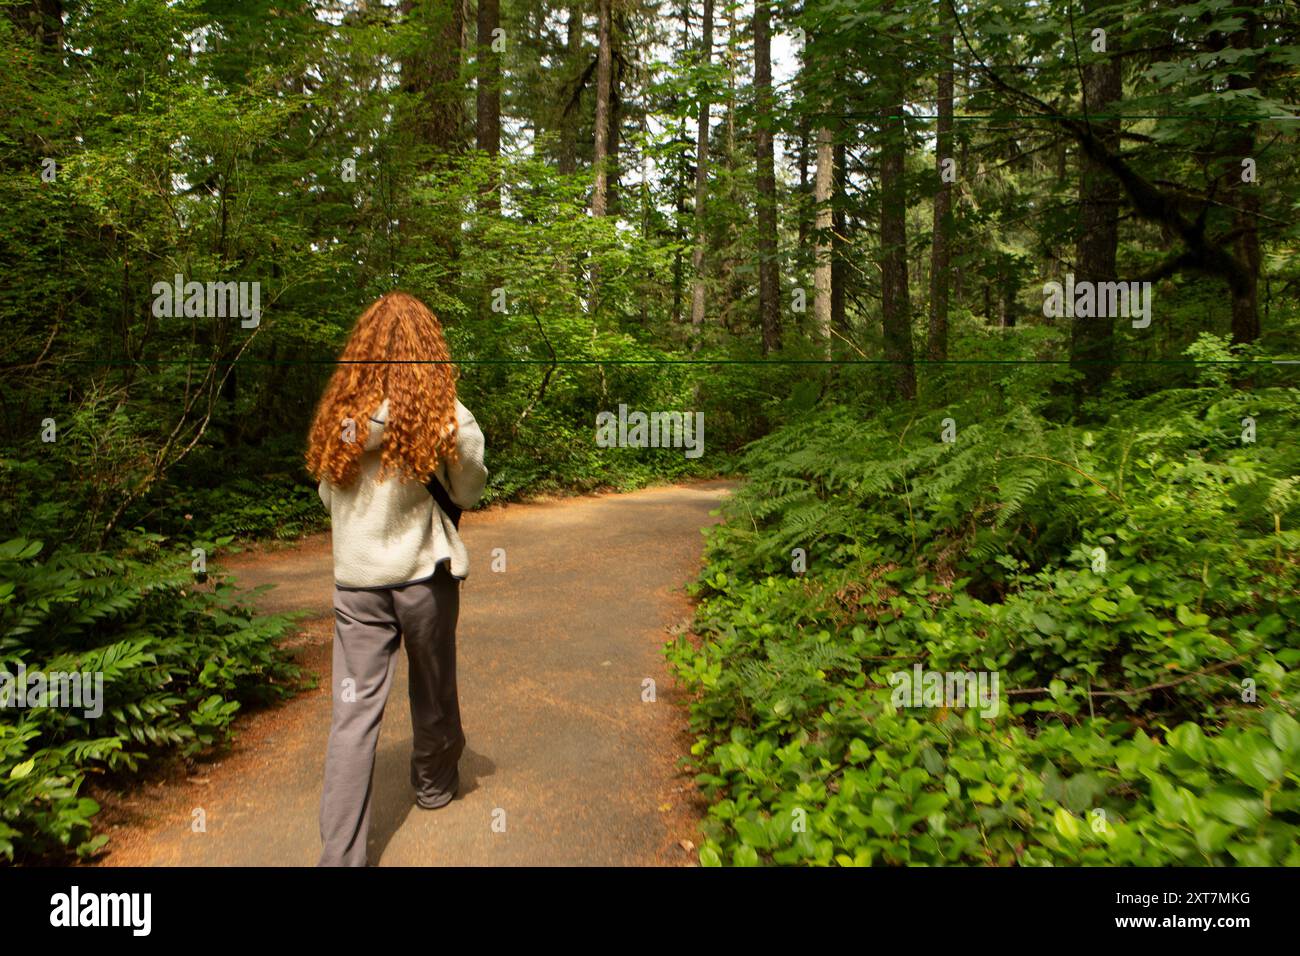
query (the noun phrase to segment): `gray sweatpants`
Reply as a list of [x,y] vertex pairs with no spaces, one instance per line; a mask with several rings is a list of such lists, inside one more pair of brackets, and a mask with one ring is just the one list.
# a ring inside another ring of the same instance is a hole
[[372,781],[379,730],[395,667],[397,646],[404,640],[409,664],[409,693],[413,734],[411,780],[419,805],[432,809],[446,804],[455,796],[459,783],[457,764],[465,744],[458,706],[455,653],[460,583],[443,563],[432,580],[397,587],[366,590],[335,589],[334,603],[336,623],[333,651],[333,715],[326,758],[320,817],[323,850],[318,866],[367,866],[366,844],[370,826]]

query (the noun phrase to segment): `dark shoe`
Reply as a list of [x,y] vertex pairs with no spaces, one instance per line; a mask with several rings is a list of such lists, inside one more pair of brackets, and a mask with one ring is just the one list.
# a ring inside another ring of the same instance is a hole
[[425,802],[422,798],[417,795],[416,799],[416,803],[419,808],[427,810],[433,810],[441,808],[447,805],[456,797],[458,790],[453,789],[435,802]]
[[425,798],[420,795],[418,778],[413,764],[411,770],[411,783],[416,792],[416,804],[422,809],[431,810],[438,809],[447,805],[457,796],[459,789],[459,774],[457,769],[444,792]]

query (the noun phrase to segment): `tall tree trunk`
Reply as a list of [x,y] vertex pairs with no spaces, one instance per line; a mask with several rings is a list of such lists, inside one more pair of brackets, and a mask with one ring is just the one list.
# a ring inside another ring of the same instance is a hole
[[[691,316],[693,326],[700,327],[704,321],[705,309],[705,286],[703,268],[706,241],[705,212],[707,183],[710,116],[707,83],[701,82],[698,86],[698,106],[694,217],[695,221],[695,242],[692,254],[693,283]],[[713,0],[704,0],[700,54],[700,61],[706,69],[711,63],[713,42],[714,10]]]
[[756,0],[753,21],[755,68],[755,135],[759,286],[759,314],[764,355],[780,348],[781,340],[778,264],[777,207],[773,131],[770,11],[767,0]]
[[572,174],[577,169],[577,131],[581,114],[580,95],[584,66],[581,61],[584,3],[580,0],[572,0],[568,10],[566,45],[567,55],[567,69],[571,77],[563,92],[564,99],[560,121],[560,137],[559,172],[564,175]]
[[[1258,232],[1259,184],[1243,182],[1241,161],[1256,154],[1257,123],[1240,124],[1239,134],[1230,140],[1230,155],[1226,170],[1231,182],[1231,194],[1235,199],[1234,229],[1238,232],[1235,253],[1241,267],[1242,276],[1232,284],[1232,338],[1235,343],[1243,344],[1255,341],[1260,333],[1258,306],[1258,283],[1261,261]],[[1250,7],[1243,14],[1243,26],[1231,36],[1231,46],[1237,50],[1249,50],[1255,48],[1258,31],[1258,0],[1240,0],[1240,6]],[[1234,72],[1228,79],[1229,88],[1235,90],[1256,88],[1263,94],[1261,73],[1256,66],[1246,76]]]
[[[411,97],[405,128],[421,156],[419,168],[424,171],[445,167],[450,156],[465,147],[460,77],[461,47],[464,20],[461,0],[402,0],[401,9],[405,18],[415,24],[417,38],[401,60],[402,89]],[[409,235],[414,230],[427,229],[429,238],[452,268],[460,255],[460,223],[443,219],[423,225],[403,216],[398,224],[399,235]]]
[[420,39],[417,49],[401,63],[405,90],[420,97],[413,120],[417,141],[443,153],[458,151],[464,146],[460,79],[461,45],[464,20],[461,0],[402,0],[402,11],[407,18],[420,24]]
[[[686,272],[682,249],[686,238],[686,196],[688,188],[684,169],[682,176],[672,176],[671,181],[675,214],[672,221],[676,243],[673,270],[672,329],[679,329],[683,322],[683,302],[685,290]],[[689,28],[690,0],[681,0],[681,8],[678,12],[678,18],[681,25],[680,38],[680,49],[684,51],[689,48]],[[683,144],[687,143],[686,130],[686,118],[680,116],[676,141]]]
[[800,117],[798,160],[799,178],[798,246],[801,259],[806,255],[808,241],[809,223],[806,214],[807,197],[809,193],[810,122],[806,115]]
[[620,210],[620,153],[621,143],[623,58],[621,54],[622,37],[627,34],[622,14],[614,13],[611,18],[610,34],[611,61],[608,120],[609,124],[607,151],[608,159],[607,202],[607,215],[617,215]]
[[831,300],[832,282],[832,253],[830,235],[833,225],[831,202],[834,178],[833,169],[834,146],[832,130],[826,125],[817,130],[817,167],[814,181],[815,225],[814,290],[814,322],[827,357],[831,358],[832,316]]
[[939,15],[941,21],[940,48],[943,64],[938,77],[937,104],[936,166],[939,176],[938,191],[934,197],[930,281],[930,309],[927,348],[927,357],[932,361],[946,361],[948,353],[948,336],[952,217],[952,183],[945,181],[945,163],[952,158],[953,96],[953,36],[948,5],[940,0]]
[[846,307],[847,290],[846,285],[849,264],[845,257],[847,218],[845,207],[847,148],[843,140],[835,143],[833,158],[832,224],[831,246],[832,250],[832,263],[831,278],[832,282],[831,301],[832,326],[835,331],[847,338],[848,331]]
[[[727,28],[727,37],[725,57],[727,86],[722,155],[713,157],[712,166],[715,171],[721,167],[727,190],[720,198],[719,208],[738,209],[744,204],[744,198],[739,193],[737,133],[737,94],[740,63],[739,40],[742,31],[737,14],[737,3],[725,2],[723,6]],[[741,263],[738,251],[742,246],[739,223],[734,215],[724,219],[724,231],[717,243],[726,250],[715,271],[720,305],[718,313],[723,329],[732,334],[749,331],[752,324],[735,306],[748,295],[751,281],[737,270]]]
[[887,94],[881,110],[882,147],[880,165],[880,197],[882,327],[885,356],[892,364],[899,397],[909,400],[915,397],[916,387],[907,265],[906,228],[907,196],[904,176],[906,142],[903,115],[905,100],[905,82],[904,65],[899,56],[891,56],[884,69]]
[[[1108,170],[1080,150],[1080,230],[1076,252],[1075,281],[1102,282],[1115,281],[1121,186]],[[1077,390],[1084,394],[1094,394],[1104,386],[1113,373],[1114,343],[1114,316],[1073,317],[1071,328],[1071,365],[1083,375]],[[1122,99],[1121,61],[1117,49],[1119,34],[1116,21],[1104,18],[1100,24],[1106,29],[1107,49],[1083,66],[1083,95],[1086,115],[1112,114]],[[1119,119],[1090,120],[1094,135],[1112,152],[1119,147]],[[1109,0],[1086,0],[1085,8],[1089,15],[1104,10]],[[1089,23],[1099,22],[1090,17]]]
[[[966,272],[962,262],[959,237],[950,234],[951,243],[949,252],[950,262],[955,259],[956,263],[953,269],[953,285],[950,303],[960,308],[964,300],[966,281]],[[957,143],[957,168],[959,177],[965,171],[970,169],[969,154],[971,136],[967,123],[953,133]],[[961,85],[963,101],[970,97],[970,75],[968,69],[963,68]],[[961,193],[959,189],[955,195],[951,194],[951,201],[956,202],[960,197]]]
[[[592,217],[603,218],[607,215],[610,114],[610,100],[612,77],[612,0],[597,0],[598,44],[596,75],[596,97],[594,123],[594,147],[593,152],[594,184],[591,201]],[[594,313],[597,307],[600,278],[598,265],[593,263],[590,271],[591,279],[589,310]]]
[[736,116],[736,85],[738,54],[738,35],[739,31],[735,3],[725,3],[728,38],[727,39],[727,80],[726,135],[728,169],[734,168]]
[[[684,176],[680,179],[674,177],[673,183],[674,203],[676,212],[675,227],[677,246],[674,256],[673,283],[672,325],[675,330],[683,323],[684,276],[685,270],[682,251],[685,235],[687,185]],[[686,142],[686,131],[685,118],[679,119],[679,142]]]
[[596,96],[594,126],[594,143],[593,162],[595,177],[590,209],[595,217],[604,217],[607,212],[608,190],[608,172],[610,113],[610,93],[612,74],[611,0],[597,0],[598,48],[596,75]]
[[[476,148],[495,161],[500,155],[501,126],[500,109],[500,82],[501,70],[500,55],[493,49],[494,35],[499,25],[499,0],[478,0],[476,16]],[[499,170],[494,165],[481,187],[478,202],[479,212],[490,217],[499,215],[501,206]],[[491,307],[492,290],[503,285],[501,272],[489,268],[484,276],[477,304],[477,314],[481,319]]]
[[499,156],[501,137],[500,98],[500,85],[501,69],[500,56],[493,48],[494,34],[499,26],[499,0],[478,0],[477,17],[477,54],[476,141],[478,149],[493,157]]

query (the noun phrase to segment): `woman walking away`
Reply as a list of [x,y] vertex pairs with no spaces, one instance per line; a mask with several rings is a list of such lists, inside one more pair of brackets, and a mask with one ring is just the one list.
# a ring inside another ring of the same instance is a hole
[[[409,664],[409,693],[414,744],[410,777],[418,806],[433,810],[451,801],[459,786],[457,764],[465,743],[458,706],[455,654],[460,582],[468,573],[468,556],[455,526],[460,509],[474,506],[486,485],[483,436],[472,414],[457,400],[455,373],[438,320],[422,301],[395,291],[373,303],[358,320],[317,410],[305,458],[331,516],[333,534],[335,630],[332,679],[333,707],[320,814],[321,866],[366,866],[376,745],[400,641],[405,643]],[[437,505],[430,488],[439,494],[453,516]]]

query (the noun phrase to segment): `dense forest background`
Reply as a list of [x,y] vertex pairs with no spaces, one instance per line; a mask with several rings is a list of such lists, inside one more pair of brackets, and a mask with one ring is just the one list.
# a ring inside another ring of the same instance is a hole
[[[1297,595],[1300,509],[1299,11],[1285,0],[803,0],[799,2],[150,0],[5,0],[0,18],[0,240],[4,372],[0,387],[0,665],[103,671],[109,707],[99,721],[48,708],[0,712],[0,855],[18,861],[100,851],[86,778],[121,784],[151,756],[200,753],[222,740],[239,706],[291,693],[301,677],[276,647],[291,622],[254,615],[230,586],[208,587],[204,562],[256,537],[295,537],[325,524],[301,451],[311,413],[351,322],[379,293],[403,287],[442,318],[466,402],[487,433],[492,500],[724,472],[747,478],[710,543],[695,630],[667,650],[679,678],[693,691],[694,767],[711,800],[702,863],[1300,863]],[[1001,673],[1006,706],[991,720],[971,710],[905,711],[890,704],[888,674],[911,666]],[[661,450],[597,447],[594,416],[619,407],[704,412],[706,452],[697,462]],[[258,283],[259,317],[157,316],[154,287],[174,280]],[[1117,283],[1149,289],[1149,314],[1049,314],[1047,284]]]

